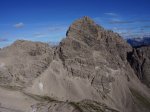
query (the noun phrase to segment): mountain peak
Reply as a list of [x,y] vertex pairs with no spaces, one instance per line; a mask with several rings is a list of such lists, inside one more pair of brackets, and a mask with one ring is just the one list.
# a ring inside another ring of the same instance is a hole
[[72,23],[72,24],[69,28],[66,35],[67,35],[67,37],[79,38],[80,37],[84,35],[84,36],[88,36],[91,35],[93,37],[97,37],[98,35],[98,31],[103,29],[103,28],[95,23],[90,17],[86,16],[85,16],[81,18]]
[[81,20],[85,22],[89,22],[94,23],[94,22],[91,18],[87,16],[84,16],[78,20]]
[[[107,30],[100,26],[96,24],[93,20],[86,16],[82,18],[75,21],[69,28],[67,32],[67,37],[62,43],[67,46],[71,46],[73,45],[69,43],[79,42],[74,46],[81,46],[79,45],[83,44],[90,47],[91,48],[96,50],[107,51],[105,50],[110,50],[111,54],[114,53],[114,56],[118,51],[118,55],[124,60],[126,59],[126,52],[122,51],[122,48],[124,48],[127,52],[132,50],[131,46],[124,41],[119,34],[112,32],[114,31]],[[113,53],[112,50],[112,49],[114,49]],[[79,48],[80,50],[80,47]]]

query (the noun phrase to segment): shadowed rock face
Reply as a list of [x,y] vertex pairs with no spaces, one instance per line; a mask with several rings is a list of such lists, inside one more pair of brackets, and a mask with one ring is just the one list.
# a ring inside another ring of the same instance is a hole
[[129,59],[128,59],[131,65],[139,79],[149,87],[150,87],[150,68],[149,70],[150,66],[150,46],[142,46],[144,47],[134,48],[133,52],[129,53]]
[[[75,21],[69,28],[66,35],[66,38],[60,42],[59,46],[52,48],[44,43],[25,41],[17,41],[10,46],[0,50],[0,63],[1,61],[0,70],[0,83],[2,87],[0,93],[0,102],[2,106],[10,110],[11,109],[27,112],[25,111],[37,112],[106,112],[144,112],[149,112],[149,107],[150,103],[149,98],[150,98],[149,89],[143,85],[139,80],[128,62],[128,54],[132,52],[132,47],[128,44],[117,34],[111,31],[106,30],[100,26],[99,26],[92,20],[88,17],[84,17],[80,19]],[[17,102],[23,102],[21,106],[20,106],[18,110]],[[5,95],[2,93],[7,92],[12,94],[11,96],[8,94]],[[20,100],[15,100],[11,97],[17,97]],[[19,85],[23,88],[18,88]],[[16,92],[17,96],[14,96]],[[15,102],[12,104],[13,100]],[[0,106],[0,111],[2,109]]]

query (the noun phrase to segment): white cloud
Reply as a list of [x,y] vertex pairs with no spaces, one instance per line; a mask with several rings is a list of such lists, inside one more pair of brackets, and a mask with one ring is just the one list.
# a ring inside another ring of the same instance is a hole
[[14,25],[15,28],[20,28],[24,27],[24,23],[21,22]]
[[106,15],[113,16],[117,16],[117,14],[115,13],[103,13]]
[[47,35],[42,33],[35,33],[34,36],[35,37],[39,38],[44,37],[48,36]]
[[0,42],[4,42],[9,41],[5,38],[0,38]]

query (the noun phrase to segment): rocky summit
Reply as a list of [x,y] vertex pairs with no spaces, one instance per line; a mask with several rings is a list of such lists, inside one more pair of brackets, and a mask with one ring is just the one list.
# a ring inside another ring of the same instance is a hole
[[106,30],[102,27],[96,24],[93,20],[88,17],[83,17],[83,18],[76,20],[69,28],[66,34],[66,38],[62,40],[58,46],[52,47],[45,43],[19,40],[7,47],[0,49],[0,111],[3,112],[150,112],[150,91],[149,86],[150,76],[149,72],[150,58],[149,47],[133,48],[118,34],[112,31]]

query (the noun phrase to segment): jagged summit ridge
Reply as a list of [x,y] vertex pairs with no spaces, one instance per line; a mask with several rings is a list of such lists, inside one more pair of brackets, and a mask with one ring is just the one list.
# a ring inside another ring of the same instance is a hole
[[88,33],[88,34],[92,33],[90,34],[94,34],[95,39],[98,35],[98,30],[101,30],[99,29],[103,30],[103,28],[99,26],[90,18],[86,16],[84,17],[79,19],[72,23],[72,24],[69,28],[67,32],[67,36],[69,37],[75,35],[74,33],[78,34],[79,35],[84,35]]
[[94,46],[96,42],[97,43],[101,44],[100,43],[106,44],[104,43],[106,42],[114,41],[114,43],[116,43],[125,45],[130,46],[123,40],[121,36],[118,35],[120,34],[115,33],[112,31],[104,29],[103,27],[97,24],[90,18],[86,16],[84,17],[79,19],[72,23],[69,28],[66,35],[68,39],[69,38],[72,38],[83,41],[90,45],[92,45],[92,42]]
[[[60,47],[62,44],[62,47],[67,46],[67,45],[77,49],[78,48],[79,50],[79,48],[83,50],[84,48],[89,47],[94,50],[106,52],[110,51],[109,52],[114,55],[118,55],[119,54],[124,60],[126,57],[126,52],[132,51],[132,49],[130,45],[126,43],[123,39],[119,34],[115,33],[112,31],[107,30],[102,27],[94,22],[91,18],[87,17],[82,17],[84,18],[79,19],[74,22],[73,23],[69,28],[67,32],[67,36],[65,40],[61,42]],[[124,49],[125,51],[121,50]],[[69,47],[65,48],[68,49],[68,48]],[[103,53],[106,54],[108,53]]]

